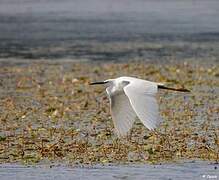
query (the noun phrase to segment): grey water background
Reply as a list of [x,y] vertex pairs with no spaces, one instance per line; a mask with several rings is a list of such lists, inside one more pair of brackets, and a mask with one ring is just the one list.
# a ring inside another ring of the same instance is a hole
[[215,0],[185,0],[181,1],[173,0],[168,0],[164,1],[158,0],[85,0],[37,0],[0,0],[0,59],[26,59],[30,60],[47,59],[93,60],[109,61],[107,60],[122,61],[130,60],[165,59],[171,58],[180,59],[187,59],[191,58],[200,59],[217,60],[219,56],[219,1]]
[[13,179],[20,180],[55,180],[86,179],[93,180],[97,179],[106,180],[131,180],[135,179],[142,180],[148,179],[153,180],[161,180],[159,179],[168,180],[183,180],[187,179],[198,180],[213,179],[217,180],[219,177],[218,164],[211,164],[207,162],[201,162],[196,163],[192,162],[188,162],[181,164],[174,164],[152,165],[135,165],[123,166],[119,165],[103,166],[98,165],[94,166],[74,167],[74,168],[66,166],[56,166],[52,167],[43,165],[44,166],[31,166],[27,167],[20,165],[6,165],[4,166],[0,165],[0,179],[3,180],[15,180]]

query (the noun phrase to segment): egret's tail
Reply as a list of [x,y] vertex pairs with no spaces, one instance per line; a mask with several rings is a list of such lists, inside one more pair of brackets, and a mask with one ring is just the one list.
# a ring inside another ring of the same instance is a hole
[[158,84],[158,89],[163,89],[175,91],[186,92],[192,92],[190,90],[182,88],[173,88],[167,87],[161,84]]

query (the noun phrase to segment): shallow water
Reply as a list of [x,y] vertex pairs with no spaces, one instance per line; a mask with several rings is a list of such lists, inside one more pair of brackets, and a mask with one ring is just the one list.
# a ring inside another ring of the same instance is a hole
[[149,179],[153,180],[160,179],[170,180],[177,179],[191,179],[195,180],[206,179],[219,179],[219,170],[218,172],[219,164],[212,164],[205,162],[185,162],[187,163],[173,164],[151,165],[132,165],[104,166],[98,165],[90,167],[91,166],[79,167],[57,166],[52,167],[44,165],[35,167],[33,166],[27,167],[20,165],[16,165],[4,164],[0,165],[0,179],[3,180],[13,179],[20,180],[32,180],[36,179],[38,180],[57,179],[61,180],[76,179],[86,179],[93,180],[97,179],[111,180],[122,179],[126,180],[137,179]]
[[[177,58],[206,57],[218,55],[219,29],[219,2],[215,0],[209,1],[186,1],[180,2],[175,0],[161,1],[129,1],[107,1],[93,0],[91,1],[65,0],[61,2],[48,0],[44,1],[22,0],[18,1],[12,0],[8,1],[0,0],[0,58],[5,58],[12,57],[30,59],[57,59],[64,58],[94,60],[111,60],[144,59],[152,59],[170,57],[174,54]],[[190,43],[196,42],[195,46]],[[177,43],[185,42],[181,44]]]

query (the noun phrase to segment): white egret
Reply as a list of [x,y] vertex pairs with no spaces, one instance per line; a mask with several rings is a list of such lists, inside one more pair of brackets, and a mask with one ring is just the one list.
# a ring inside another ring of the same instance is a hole
[[185,92],[190,92],[186,89],[179,89],[171,88],[167,87],[160,83],[152,82],[132,77],[120,77],[115,79],[110,79],[100,82],[96,82],[90,83],[90,85],[103,84],[107,85],[106,91],[110,100],[112,118],[116,131],[119,136],[125,136],[132,126],[135,120],[136,116],[140,119],[143,124],[150,130],[154,130],[158,126],[162,120],[159,114],[158,109],[158,105],[156,99],[156,94],[159,89],[164,89]]

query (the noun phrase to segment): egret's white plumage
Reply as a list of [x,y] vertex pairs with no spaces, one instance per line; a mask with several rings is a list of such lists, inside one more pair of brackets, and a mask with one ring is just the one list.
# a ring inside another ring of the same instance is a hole
[[111,111],[112,117],[116,132],[121,136],[125,135],[129,130],[132,126],[136,117],[136,114],[133,109],[128,98],[127,97],[124,92],[119,93],[114,95],[110,93],[111,92],[107,90],[108,93],[110,98]]
[[158,126],[162,120],[159,114],[159,110],[156,98],[156,94],[160,85],[163,89],[167,89],[179,91],[185,91],[184,89],[180,89],[168,88],[159,83],[152,82],[136,78],[130,77],[121,77],[114,79],[110,79],[103,82],[96,82],[90,84],[106,84],[107,86],[106,91],[110,100],[111,111],[112,117],[116,131],[119,136],[123,136],[127,134],[134,122],[137,116],[143,124],[150,130],[154,130]]

